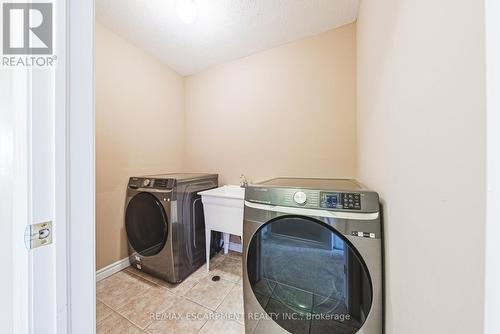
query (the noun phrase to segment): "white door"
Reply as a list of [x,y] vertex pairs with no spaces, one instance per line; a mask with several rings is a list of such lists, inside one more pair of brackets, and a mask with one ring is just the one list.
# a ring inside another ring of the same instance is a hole
[[[0,69],[1,100],[1,147],[0,151],[2,163],[1,176],[1,204],[2,226],[4,234],[1,245],[2,263],[4,267],[1,286],[4,291],[1,296],[9,296],[0,300],[2,324],[7,324],[7,333],[57,333],[58,313],[64,318],[66,303],[62,303],[59,308],[56,302],[56,285],[64,295],[60,297],[65,300],[66,268],[59,267],[60,277],[56,277],[56,235],[58,220],[56,216],[55,121],[55,68],[35,70],[23,67],[4,68]],[[33,233],[29,225],[46,222],[48,226],[41,235]],[[37,238],[46,244],[37,248],[30,249],[30,238]],[[65,219],[61,219],[61,224],[65,224]],[[65,238],[61,236],[62,244]]]
[[20,73],[16,75],[13,71],[0,70],[0,77],[0,207],[0,219],[4,237],[0,243],[0,254],[3,267],[0,283],[1,292],[0,307],[0,320],[7,333],[28,333],[29,311],[28,289],[29,263],[28,252],[24,245],[24,228],[28,218],[28,189],[26,180],[27,170],[27,119],[26,106],[24,102],[27,94],[27,73]]
[[[0,242],[0,261],[2,268],[0,279],[0,332],[20,334],[91,333],[95,330],[94,238],[93,117],[93,0],[70,3],[65,1],[53,1],[53,53],[58,57],[54,66],[0,66],[0,223],[2,235]],[[53,240],[40,247],[30,249],[29,237],[40,238],[36,234],[26,237],[29,226],[39,223],[51,223],[50,235]],[[19,26],[12,20],[10,28]],[[69,248],[70,243],[76,247],[73,252]],[[74,40],[79,42],[68,44],[66,40]],[[67,56],[73,61],[67,62]]]
[[55,272],[55,260],[54,245],[47,242],[52,236],[54,228],[46,229],[44,234],[35,236],[48,243],[40,248],[30,250],[30,235],[29,225],[44,222],[55,222],[54,135],[54,110],[53,106],[54,72],[50,70],[38,72],[34,72],[26,68],[1,68],[0,73],[1,133],[0,152],[1,158],[1,216],[3,235],[1,249],[3,268],[1,278],[2,296],[0,300],[2,324],[6,324],[6,333],[56,333]]

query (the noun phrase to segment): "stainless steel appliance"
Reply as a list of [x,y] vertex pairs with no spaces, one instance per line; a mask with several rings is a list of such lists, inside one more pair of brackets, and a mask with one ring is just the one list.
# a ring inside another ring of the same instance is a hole
[[382,304],[382,237],[378,194],[367,189],[354,180],[279,178],[246,187],[245,199],[243,241],[244,268],[243,283],[244,290],[245,326],[246,333],[265,334],[279,333],[342,334],[382,334],[383,309]]
[[[125,225],[129,248],[130,261],[133,266],[152,275],[172,283],[177,283],[181,281],[205,262],[205,228],[203,206],[198,192],[217,187],[218,183],[218,174],[165,174],[159,175],[136,177],[131,177],[128,184],[125,208]],[[212,253],[216,252],[220,245],[220,236],[217,232],[213,232],[212,239]]]

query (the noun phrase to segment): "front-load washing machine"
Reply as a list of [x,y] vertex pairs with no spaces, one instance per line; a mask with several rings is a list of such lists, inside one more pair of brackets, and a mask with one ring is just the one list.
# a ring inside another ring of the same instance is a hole
[[246,187],[244,214],[243,248],[244,254],[243,277],[245,320],[245,333],[266,334],[278,333],[309,334],[382,334],[383,327],[382,260],[382,236],[378,193],[369,190],[354,180],[279,178]]
[[[218,174],[193,174],[185,173],[183,174],[170,174],[136,177],[131,177],[128,184],[125,208],[125,225],[131,265],[142,271],[172,283],[180,282],[204,263],[206,258],[204,213],[201,198],[198,192],[218,187]],[[220,234],[213,231],[211,251],[214,255],[220,248]]]

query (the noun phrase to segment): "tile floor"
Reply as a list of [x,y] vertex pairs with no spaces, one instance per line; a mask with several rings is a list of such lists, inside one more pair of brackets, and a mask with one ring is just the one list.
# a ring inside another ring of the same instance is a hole
[[[205,264],[180,284],[174,285],[150,276],[131,267],[125,269],[97,283],[97,303],[96,307],[97,319],[97,334],[134,334],[138,333],[161,334],[193,333],[208,334],[240,334],[244,333],[243,316],[242,269],[241,254],[234,252],[225,255],[221,252],[211,260],[211,270],[207,274]],[[215,275],[219,275],[221,279],[215,282],[210,279]]]

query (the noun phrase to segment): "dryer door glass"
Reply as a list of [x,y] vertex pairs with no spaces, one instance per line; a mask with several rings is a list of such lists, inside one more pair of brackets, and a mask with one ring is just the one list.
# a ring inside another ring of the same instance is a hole
[[289,216],[272,220],[259,229],[251,240],[248,248],[247,267],[248,278],[257,301],[269,316],[284,329],[293,334],[309,333],[316,334],[328,333],[335,334],[353,334],[359,331],[370,311],[372,300],[372,284],[367,268],[354,246],[342,235],[329,226],[319,221],[305,217]]
[[125,217],[125,224],[127,236],[130,244],[134,250],[143,256],[151,256],[160,252],[164,247],[167,237],[167,217],[160,201],[152,194],[143,192],[136,195],[131,199],[127,207]]

